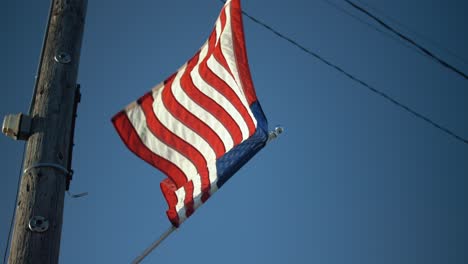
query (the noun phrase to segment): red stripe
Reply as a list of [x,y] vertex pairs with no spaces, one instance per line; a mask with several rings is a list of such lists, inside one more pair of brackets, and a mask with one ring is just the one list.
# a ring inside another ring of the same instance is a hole
[[[208,83],[213,87],[214,87],[230,101],[235,107],[239,112],[243,118],[246,122],[249,129],[250,135],[251,135],[255,132],[256,128],[252,118],[249,113],[246,107],[242,102],[234,91],[225,81],[220,78],[205,64],[200,66],[200,75],[205,76]],[[230,73],[231,77],[235,79],[232,74],[228,65],[221,51],[221,47],[219,44],[213,54],[215,59]]]
[[[178,200],[176,192],[178,189],[175,185],[173,181],[167,178],[160,182],[160,187],[162,192],[169,207],[166,213],[169,219],[174,226],[178,227],[180,224],[180,220],[179,215],[176,209],[176,207]],[[193,198],[192,200],[191,196],[189,199],[187,195],[184,200],[184,204],[185,214],[187,218],[191,216],[195,211]],[[186,193],[193,193],[193,183],[194,182],[190,181],[183,187]],[[206,193],[202,194],[205,195]]]
[[[233,140],[234,144],[242,143],[242,133],[238,125],[225,109],[218,104],[211,98],[207,96],[198,89],[194,84],[190,74],[192,72],[198,61],[199,53],[194,56],[194,57],[188,64],[186,70],[181,79],[181,84],[182,88],[189,97],[196,103],[210,113],[226,128],[230,135]],[[210,37],[210,46],[214,43],[215,39],[212,37]],[[202,64],[206,63],[208,56],[203,60]],[[215,34],[210,35],[214,36]]]
[[216,46],[214,50],[214,53],[215,57],[221,65],[223,65],[225,69],[229,72],[232,77],[234,77],[231,71],[225,58],[222,54],[221,47],[221,36],[223,33],[225,29],[226,25],[226,11],[224,7],[222,11],[220,14],[221,28],[220,34],[221,35],[217,36],[218,40],[218,44]]
[[233,74],[222,52],[221,36],[223,33],[225,29],[226,25],[226,11],[224,7],[220,15],[221,29],[220,34],[221,35],[217,36],[218,42],[218,43],[214,49],[210,47],[210,55],[213,54],[216,60],[223,66],[224,66],[225,70],[235,79]]
[[218,43],[213,53],[214,58],[218,61],[219,64],[223,66],[232,78],[235,79],[233,74],[222,52],[222,47],[221,43]]
[[190,112],[181,105],[175,98],[173,94],[172,89],[167,89],[172,88],[172,84],[175,76],[174,76],[166,82],[166,87],[168,87],[162,91],[162,100],[167,110],[176,118],[181,122],[191,129],[200,136],[205,139],[208,143],[213,149],[215,153],[217,158],[225,154],[225,148],[223,143],[219,136],[207,125],[197,117]]
[[113,117],[112,121],[114,126],[122,140],[129,149],[135,154],[147,162],[151,165],[160,170],[175,182],[181,182],[186,179],[185,174],[175,165],[171,162],[165,159],[154,153],[145,146],[138,135],[127,116],[125,111],[122,111]]
[[192,181],[189,181],[184,187],[186,194],[184,201],[184,205],[186,212],[185,211],[186,215],[187,218],[191,216],[193,213],[195,209],[194,208],[194,204],[193,195],[187,195],[188,193],[193,194],[194,187]]
[[[112,120],[115,127],[122,140],[132,152],[167,175],[169,180],[175,183],[177,181],[185,180],[185,175],[176,165],[154,153],[145,146],[138,135],[124,111],[117,114]],[[186,214],[188,218],[194,211],[193,196],[193,183],[190,181],[184,185],[186,195],[184,202],[186,209]],[[173,198],[166,197],[169,207],[169,211],[171,211],[171,206],[175,208],[175,204],[173,204]],[[171,222],[176,219],[172,218]]]
[[221,33],[224,29],[226,24],[226,6],[224,6],[221,11],[219,17],[221,24]]
[[[201,185],[203,191],[209,191],[210,187],[209,172],[208,173],[207,163],[205,159],[199,151],[194,147],[178,136],[174,134],[162,124],[155,114],[153,110],[154,99],[151,92],[140,98],[141,106],[145,114],[148,127],[150,131],[164,143],[183,155],[193,163],[201,177]],[[175,182],[178,187],[179,187],[187,183],[187,178],[182,182]],[[163,106],[155,106],[159,108]]]
[[204,80],[211,86],[213,87],[229,101],[240,114],[245,121],[249,129],[250,135],[254,133],[256,128],[252,118],[248,113],[247,109],[237,95],[227,83],[219,77],[205,64],[201,64],[199,69],[199,73]]
[[[239,112],[246,123],[249,129],[249,135],[255,133],[256,128],[253,120],[248,111],[246,107],[241,101],[231,87],[215,74],[206,64],[202,64],[200,68],[200,75],[206,76],[205,80],[213,87],[214,87],[230,101]],[[219,41],[212,53],[214,57],[224,68],[231,76],[235,81],[235,79],[222,51],[221,41]],[[220,15],[220,19],[222,27],[219,38],[220,39],[223,32],[224,32],[226,24],[226,18],[225,9],[224,7]]]
[[[176,194],[177,188],[173,181],[167,178],[160,182],[160,188],[166,201],[168,205],[168,209],[166,213],[169,219],[174,226],[177,227],[180,225],[180,220],[179,215],[176,209],[176,204],[177,206],[178,199]],[[185,214],[188,219],[195,211],[194,203],[193,199],[187,199],[187,197],[184,201]],[[184,188],[185,192],[193,192],[193,185],[190,181]],[[204,192],[201,199],[203,204],[207,201],[210,196],[209,192]]]
[[205,203],[211,196],[210,191],[206,191],[208,192],[203,192],[201,199],[202,203]]
[[236,62],[238,70],[243,87],[245,93],[249,104],[250,105],[257,100],[256,94],[252,80],[250,72],[245,44],[245,38],[243,28],[242,12],[240,2],[239,0],[232,0],[230,6],[231,4],[231,22],[233,37],[232,35],[235,57],[236,55]]
[[168,178],[167,178],[160,182],[160,187],[162,192],[169,207],[166,213],[169,219],[174,226],[177,227],[180,225],[179,218],[178,214],[176,210],[176,205],[178,200],[176,195],[175,192],[177,188],[174,182]]

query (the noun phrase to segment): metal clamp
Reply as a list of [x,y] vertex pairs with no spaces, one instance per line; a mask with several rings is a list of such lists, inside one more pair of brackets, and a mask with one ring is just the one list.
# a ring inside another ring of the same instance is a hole
[[70,171],[62,166],[58,164],[50,163],[37,163],[25,169],[24,169],[23,173],[25,174],[29,172],[31,170],[37,168],[46,167],[53,168],[65,173],[67,177],[68,176],[72,176],[73,175],[73,171]]
[[277,139],[275,138],[279,138],[277,137],[284,132],[284,128],[280,126],[277,127],[276,126],[274,130],[269,132],[268,138],[267,142],[272,142],[270,141]]

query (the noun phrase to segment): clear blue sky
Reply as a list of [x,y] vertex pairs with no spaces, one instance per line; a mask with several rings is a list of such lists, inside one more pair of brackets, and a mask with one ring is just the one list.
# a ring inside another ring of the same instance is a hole
[[[249,20],[244,20],[249,61],[258,96],[271,125],[280,124],[287,130],[280,139],[266,147],[143,263],[274,263],[367,264],[468,263],[468,147],[401,110]],[[66,198],[60,263],[128,263],[164,231],[170,225],[165,215],[166,204],[159,190],[159,182],[164,176],[128,151],[113,129],[110,119],[114,114],[172,73],[198,50],[211,31],[222,4],[218,0],[149,1],[102,0],[89,2],[79,75],[83,96],[78,111],[73,166],[75,173],[70,190],[76,193],[88,191],[90,196],[78,199]],[[468,82],[413,50],[343,14],[321,0],[258,0],[241,2],[245,10],[377,88],[468,138]],[[3,1],[0,11],[1,30],[0,115],[27,111],[29,105],[50,1]],[[463,71],[468,73],[468,2],[458,0],[362,0],[389,16],[439,44],[435,46],[423,37],[404,31]],[[23,144],[0,136],[0,159],[2,170],[0,184],[0,243],[2,256],[14,203]],[[367,19],[340,0],[329,0],[361,18]],[[439,46],[458,54],[463,60],[453,56]]]

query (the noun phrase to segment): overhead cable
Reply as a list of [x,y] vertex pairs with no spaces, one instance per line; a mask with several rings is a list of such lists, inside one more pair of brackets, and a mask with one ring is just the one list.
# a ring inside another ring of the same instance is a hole
[[[468,64],[468,60],[466,58],[445,47],[439,42],[432,39],[420,33],[406,25],[394,18],[390,16],[384,12],[361,0],[360,1],[356,0],[354,0],[361,4],[368,7],[368,9],[372,9],[377,12],[381,14],[383,17],[399,26],[408,32],[428,42],[434,46],[450,55],[454,58],[458,59],[461,63]],[[325,1],[329,1],[327,0],[322,0]]]
[[364,8],[349,0],[343,0],[354,8],[365,14],[387,29],[400,37],[404,40],[413,45],[443,66],[451,70],[464,78],[468,80],[468,75],[440,58],[426,48],[424,47],[405,35],[399,32],[379,18],[374,15]]
[[369,22],[350,12],[336,3],[332,1],[328,0],[321,0],[321,1],[335,9],[352,18],[359,22],[380,33],[389,38],[413,51],[418,53],[424,56],[429,57],[424,53],[423,53],[418,49],[404,41],[400,38],[391,33],[380,28],[376,25]]
[[[402,103],[383,92],[377,89],[351,74],[346,71],[339,66],[336,65],[314,52],[308,49],[304,46],[295,41],[274,29],[270,26],[250,15],[242,10],[242,14],[254,22],[260,25],[286,41],[300,49],[306,53],[316,58],[327,65],[333,68],[347,77],[352,80],[360,84],[366,88],[370,91],[382,97],[396,106],[400,107],[402,109],[411,114],[415,117],[422,120],[443,132],[457,140],[463,143],[468,144],[468,139],[461,137],[451,130],[439,124],[428,117],[414,110],[408,106]],[[224,3],[226,1],[219,0]]]

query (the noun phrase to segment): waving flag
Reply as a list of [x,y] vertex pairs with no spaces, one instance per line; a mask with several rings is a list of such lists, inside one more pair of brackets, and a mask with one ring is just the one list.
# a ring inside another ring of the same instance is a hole
[[174,74],[113,117],[112,121],[122,140],[132,152],[167,175],[160,186],[169,207],[167,214],[172,224],[177,227],[186,219],[254,155],[266,144],[268,136],[266,119],[258,102],[251,78],[245,46],[240,0],[226,1],[208,40],[196,54]]

